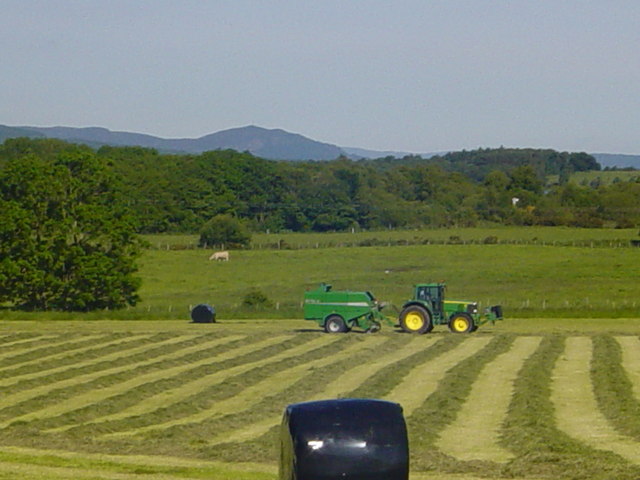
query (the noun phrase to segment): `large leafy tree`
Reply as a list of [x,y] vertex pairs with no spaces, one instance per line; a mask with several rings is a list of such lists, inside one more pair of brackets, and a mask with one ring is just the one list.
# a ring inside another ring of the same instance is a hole
[[241,248],[248,245],[252,236],[240,220],[227,214],[221,214],[214,217],[207,222],[201,229],[199,245],[204,247],[220,245],[233,248]]
[[81,147],[68,146],[52,158],[34,153],[9,157],[0,172],[0,301],[22,309],[37,310],[85,311],[108,308],[118,308],[136,303],[139,280],[135,275],[137,268],[135,262],[141,248],[135,229],[117,196],[116,180],[91,150]]

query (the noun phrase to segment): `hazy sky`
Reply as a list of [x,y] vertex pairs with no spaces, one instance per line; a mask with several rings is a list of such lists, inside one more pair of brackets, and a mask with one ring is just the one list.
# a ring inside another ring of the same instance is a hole
[[421,152],[505,146],[554,148],[559,150],[640,154],[640,0],[104,0],[0,0],[0,125],[96,126],[168,137],[197,137],[224,129],[252,124],[268,128],[280,128],[341,146]]

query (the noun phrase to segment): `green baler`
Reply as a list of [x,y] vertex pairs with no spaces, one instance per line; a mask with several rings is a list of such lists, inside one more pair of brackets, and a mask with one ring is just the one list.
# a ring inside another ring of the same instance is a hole
[[486,308],[485,312],[480,314],[477,302],[450,300],[445,300],[445,293],[446,287],[444,283],[429,283],[415,285],[413,298],[403,305],[399,318],[400,327],[405,331],[411,333],[429,333],[435,325],[446,324],[453,333],[470,333],[476,330],[478,326],[488,322],[494,322],[503,318],[502,307],[497,305]]
[[314,320],[328,333],[348,332],[356,326],[368,332],[374,332],[379,330],[383,321],[393,326],[393,322],[386,318],[381,312],[382,306],[370,292],[342,291],[332,291],[331,285],[323,283],[317,289],[305,292],[304,299],[304,319],[309,320]]

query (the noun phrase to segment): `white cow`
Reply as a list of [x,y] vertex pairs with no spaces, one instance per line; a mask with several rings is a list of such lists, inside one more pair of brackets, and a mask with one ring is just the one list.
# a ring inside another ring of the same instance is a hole
[[224,261],[229,261],[229,252],[227,251],[217,251],[219,252],[214,252],[209,258],[209,260]]

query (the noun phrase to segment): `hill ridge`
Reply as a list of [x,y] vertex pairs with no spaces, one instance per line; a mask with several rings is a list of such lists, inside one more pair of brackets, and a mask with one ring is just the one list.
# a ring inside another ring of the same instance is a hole
[[[99,147],[104,145],[119,146],[137,146],[155,149],[163,153],[201,154],[205,151],[231,149],[242,152],[247,151],[258,157],[275,160],[331,160],[344,156],[353,160],[391,157],[400,158],[413,155],[429,158],[449,152],[430,152],[380,151],[355,147],[346,147],[311,139],[301,134],[289,132],[281,128],[266,128],[251,124],[245,126],[226,129],[194,138],[164,138],[148,134],[123,131],[114,131],[100,126],[76,127],[58,126],[48,127],[26,126],[9,126],[0,124],[0,143],[9,138],[23,137],[38,138],[55,138],[66,141],[86,144],[92,147]],[[640,169],[640,155],[604,153],[591,153],[603,167]]]

